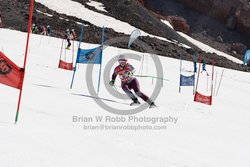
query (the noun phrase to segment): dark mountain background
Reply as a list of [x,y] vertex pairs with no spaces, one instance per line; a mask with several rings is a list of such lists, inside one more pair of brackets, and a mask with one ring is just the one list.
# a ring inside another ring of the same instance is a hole
[[[86,7],[97,12],[105,14],[126,22],[148,33],[155,35],[164,37],[170,40],[175,40],[188,45],[193,49],[184,49],[185,59],[192,61],[194,52],[199,52],[207,64],[211,64],[213,59],[215,59],[215,64],[218,66],[244,71],[250,71],[250,67],[242,66],[213,53],[205,53],[189,42],[163,23],[160,19],[168,20],[176,30],[184,32],[192,37],[205,43],[217,49],[230,54],[242,60],[245,49],[250,48],[249,31],[249,17],[245,17],[250,13],[248,1],[236,1],[230,5],[224,5],[226,12],[221,12],[225,15],[217,14],[222,11],[219,7],[223,7],[223,3],[226,4],[234,0],[223,1],[209,0],[205,1],[199,0],[195,1],[189,0],[185,1],[179,0],[118,0],[95,0],[103,3],[108,13],[98,11],[93,7],[87,5],[88,0],[73,0],[82,4]],[[39,25],[50,25],[52,29],[52,36],[59,37],[63,37],[64,31],[68,28],[74,28],[79,35],[81,26],[75,22],[82,22],[81,19],[56,12],[51,10],[39,3],[35,3],[33,22]],[[4,28],[16,29],[25,32],[27,31],[27,24],[29,13],[29,0],[0,0],[0,12],[4,24]],[[169,57],[179,58],[180,46],[147,36],[148,37],[140,37],[140,40],[147,43],[156,54]],[[101,31],[101,27],[97,27],[89,22],[84,21],[85,27],[88,33],[84,33],[84,41],[92,43],[100,43]],[[108,27],[105,32],[105,36],[106,40],[118,37],[129,36],[122,33],[118,33]],[[122,48],[126,48],[128,43],[118,43],[113,45]],[[132,49],[142,52],[146,51],[139,46],[133,45]],[[50,17],[39,12],[40,11],[54,16]],[[59,19],[59,17],[64,19]]]
[[183,22],[184,26],[180,24],[174,22],[174,27],[178,30],[186,33],[190,35],[190,36],[224,52],[235,54],[235,51],[240,54],[245,54],[246,49],[250,47],[250,4],[248,0],[229,0],[225,1],[219,0],[177,0],[155,0],[153,1],[147,0],[142,1],[142,3],[145,7],[166,19],[170,21],[175,21],[172,17],[178,17]]

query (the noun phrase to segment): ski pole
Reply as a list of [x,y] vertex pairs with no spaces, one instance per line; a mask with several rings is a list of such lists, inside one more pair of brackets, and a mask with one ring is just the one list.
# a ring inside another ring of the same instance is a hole
[[224,72],[224,71],[223,69],[221,76],[219,84],[217,89],[216,96],[218,95],[219,90],[221,83]]
[[216,72],[215,83],[213,95],[215,96],[215,94],[217,83],[217,70]]
[[152,78],[161,79],[165,81],[169,81],[170,80],[160,77],[153,76],[141,75],[133,75],[136,77],[147,77]]

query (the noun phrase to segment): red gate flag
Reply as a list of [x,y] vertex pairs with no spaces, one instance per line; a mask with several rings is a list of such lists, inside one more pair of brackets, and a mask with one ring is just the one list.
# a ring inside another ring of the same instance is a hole
[[58,65],[59,68],[72,71],[73,69],[73,63],[68,63],[64,61],[60,60],[59,63],[59,67]]
[[23,88],[22,87],[24,76],[24,71],[23,69],[19,67],[9,59],[1,52],[0,53],[0,83],[13,87],[19,89]]
[[195,92],[194,101],[197,102],[204,103],[202,104],[212,105],[212,94],[211,96],[207,96],[203,95],[198,92]]

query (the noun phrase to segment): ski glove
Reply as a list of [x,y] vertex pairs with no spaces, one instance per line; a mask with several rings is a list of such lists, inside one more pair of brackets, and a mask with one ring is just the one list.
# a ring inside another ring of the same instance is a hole
[[112,79],[109,83],[110,86],[114,86],[115,81],[113,80]]

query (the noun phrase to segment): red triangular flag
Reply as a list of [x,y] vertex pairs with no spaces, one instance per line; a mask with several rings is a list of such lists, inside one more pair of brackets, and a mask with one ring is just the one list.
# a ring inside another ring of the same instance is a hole
[[0,53],[0,83],[13,87],[19,89],[23,88],[22,87],[24,75],[24,71],[23,69],[19,67],[9,59],[1,52]]

